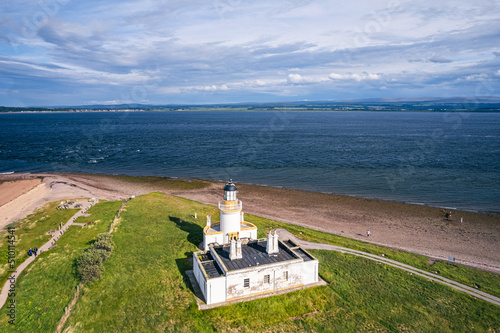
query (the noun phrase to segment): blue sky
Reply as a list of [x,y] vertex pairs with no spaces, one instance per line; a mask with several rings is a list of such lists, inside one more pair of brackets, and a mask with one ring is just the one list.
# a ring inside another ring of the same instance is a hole
[[386,97],[500,96],[500,1],[481,0],[475,1],[410,1],[398,0],[376,1],[254,0],[250,1],[234,0],[135,1],[15,0],[0,3],[0,105],[15,106],[41,106],[130,103],[164,104],[177,103],[183,104],[348,99]]

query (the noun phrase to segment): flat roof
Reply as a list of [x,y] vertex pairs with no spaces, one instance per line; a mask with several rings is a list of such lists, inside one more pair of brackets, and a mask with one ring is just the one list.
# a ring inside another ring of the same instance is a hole
[[302,248],[299,247],[291,249],[298,254],[304,261],[308,261],[313,260],[315,259],[311,256],[305,251]]
[[[206,233],[210,233],[219,232],[221,231],[221,227],[220,222],[216,222],[218,223],[214,223],[211,227],[206,230]],[[242,230],[246,228],[255,228],[257,227],[253,224],[252,223],[243,221],[244,222],[240,222],[240,229]]]
[[267,240],[263,239],[251,241],[242,244],[242,259],[235,259],[231,260],[229,257],[230,245],[220,245],[212,247],[214,250],[224,264],[228,271],[237,270],[246,268],[259,266],[292,260],[301,258],[292,252],[279,241],[279,252],[276,254],[270,255],[266,252]]
[[207,252],[205,253],[200,254],[200,261],[207,274],[210,278],[213,278],[218,277],[223,275],[223,271],[222,270],[219,266],[214,260],[211,253]]

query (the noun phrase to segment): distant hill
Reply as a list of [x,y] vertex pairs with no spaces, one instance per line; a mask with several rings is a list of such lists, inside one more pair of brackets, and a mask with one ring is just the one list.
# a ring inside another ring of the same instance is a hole
[[500,112],[500,97],[482,96],[480,97],[458,97],[440,98],[432,97],[410,98],[383,98],[315,101],[300,101],[257,103],[251,102],[195,105],[185,104],[168,104],[162,105],[140,104],[135,103],[129,104],[101,105],[83,105],[48,107],[44,106],[38,107],[0,107],[0,112],[80,112],[125,110],[130,111],[190,111],[197,110],[204,111],[215,110],[240,111],[249,110],[253,111],[266,110],[281,110],[285,109],[293,111],[405,111],[459,111]]

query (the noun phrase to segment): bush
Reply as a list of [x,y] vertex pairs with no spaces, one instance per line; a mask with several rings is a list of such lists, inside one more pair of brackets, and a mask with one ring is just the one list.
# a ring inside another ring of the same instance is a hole
[[77,267],[78,273],[81,277],[83,283],[94,281],[100,279],[104,269],[104,263],[111,253],[114,248],[114,244],[111,240],[111,235],[106,233],[98,235],[90,248],[79,257],[77,261]]
[[101,277],[103,271],[103,267],[104,259],[101,252],[104,252],[101,250],[90,249],[89,251],[84,252],[81,256],[77,261],[78,273],[80,274],[81,278],[84,283],[97,280]]
[[108,252],[112,252],[114,248],[114,245],[111,239],[111,235],[107,233],[103,233],[98,235],[94,243],[93,242],[93,247],[96,249],[100,249],[104,250]]

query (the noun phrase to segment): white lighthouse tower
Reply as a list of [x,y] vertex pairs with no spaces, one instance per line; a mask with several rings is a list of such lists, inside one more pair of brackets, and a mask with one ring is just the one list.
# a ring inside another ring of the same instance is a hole
[[237,199],[237,188],[231,179],[225,186],[223,200],[219,201],[218,206],[220,213],[220,223],[211,224],[211,217],[207,217],[207,224],[204,230],[204,249],[208,250],[208,244],[229,244],[233,240],[240,240],[241,238],[252,239],[257,239],[257,227],[251,223],[244,221],[244,215],[242,211],[242,202]]
[[240,238],[241,222],[243,221],[242,216],[242,202],[237,199],[237,190],[236,186],[232,183],[232,179],[224,186],[224,199],[220,201],[218,205],[220,212],[220,220],[221,230],[223,233],[223,244],[229,243],[232,238],[236,240]]

